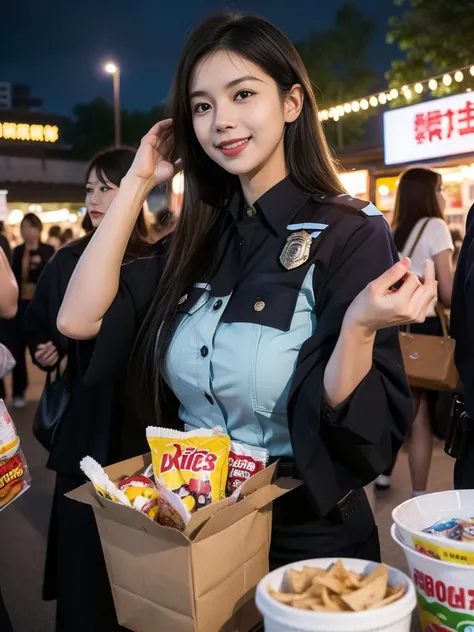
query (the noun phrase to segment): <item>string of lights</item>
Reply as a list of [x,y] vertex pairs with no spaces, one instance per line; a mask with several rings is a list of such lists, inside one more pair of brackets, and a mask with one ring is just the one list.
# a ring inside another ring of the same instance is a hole
[[399,90],[395,88],[370,95],[324,109],[319,112],[319,118],[323,121],[332,120],[337,121],[346,114],[355,113],[384,105],[393,100],[404,98],[406,101],[410,101],[415,93],[419,95],[427,91],[435,91],[441,83],[448,88],[453,82],[462,83],[466,78],[468,74],[474,77],[474,65],[468,65],[452,71],[421,80],[415,83],[402,86]]

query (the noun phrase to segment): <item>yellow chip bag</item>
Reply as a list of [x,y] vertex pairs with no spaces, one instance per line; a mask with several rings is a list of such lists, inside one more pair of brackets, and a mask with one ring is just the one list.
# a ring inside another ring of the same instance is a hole
[[170,429],[154,427],[147,427],[147,439],[150,447],[155,478],[159,480],[182,500],[188,511],[194,511],[225,498],[226,485],[228,474],[228,460],[231,444],[230,437],[219,430],[199,430],[187,432],[181,432]]

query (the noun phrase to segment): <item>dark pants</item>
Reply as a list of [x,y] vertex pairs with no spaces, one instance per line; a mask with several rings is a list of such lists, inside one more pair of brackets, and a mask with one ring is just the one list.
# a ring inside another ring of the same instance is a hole
[[45,600],[57,599],[56,624],[55,632],[118,632],[128,630],[118,624],[101,544],[92,509],[63,496],[68,492],[83,484],[84,480],[76,477],[57,475],[49,532],[43,596]]
[[12,372],[13,382],[13,397],[23,397],[28,386],[28,379],[26,359],[27,344],[25,326],[25,314],[29,301],[19,301],[18,312],[14,319],[7,324],[8,338],[7,345],[16,361],[16,365]]
[[270,550],[270,565],[272,569],[297,561],[326,557],[341,557],[356,558],[379,562],[381,558],[378,534],[373,514],[364,491],[359,489],[355,512],[347,522],[342,522],[333,517],[321,519],[316,517],[312,509],[305,487],[301,487],[274,501],[271,549]]
[[472,433],[468,438],[466,448],[462,456],[457,459],[456,460],[454,471],[454,489],[458,490],[467,489],[474,489],[474,436]]

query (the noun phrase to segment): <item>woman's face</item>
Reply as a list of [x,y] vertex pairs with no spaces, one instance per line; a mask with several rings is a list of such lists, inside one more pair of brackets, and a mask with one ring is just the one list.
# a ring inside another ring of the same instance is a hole
[[198,141],[208,156],[227,171],[242,178],[259,172],[265,165],[274,166],[274,159],[278,154],[278,160],[284,160],[283,138],[285,123],[295,121],[301,109],[302,99],[300,86],[294,86],[290,94],[282,102],[276,82],[257,65],[229,51],[220,50],[200,60],[191,75],[190,86],[191,106],[194,128]]
[[106,184],[98,179],[97,172],[94,166],[90,172],[86,186],[86,194],[85,201],[88,213],[90,217],[93,227],[97,228],[100,224],[108,210],[112,202],[115,198],[118,192],[118,187],[114,184],[110,182],[104,177]]
[[436,188],[436,197],[442,213],[444,213],[447,203],[447,198],[446,193],[445,193],[441,176],[438,176]]
[[33,242],[40,239],[41,231],[37,227],[32,225],[29,221],[24,221],[21,226],[21,236],[25,242]]

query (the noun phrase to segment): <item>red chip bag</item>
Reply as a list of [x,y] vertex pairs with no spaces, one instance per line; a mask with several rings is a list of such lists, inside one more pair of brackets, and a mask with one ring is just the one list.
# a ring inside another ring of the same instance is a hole
[[268,450],[264,448],[250,446],[239,442],[232,441],[229,456],[229,472],[227,484],[227,495],[230,496],[247,480],[252,476],[265,468],[268,462],[269,456]]

